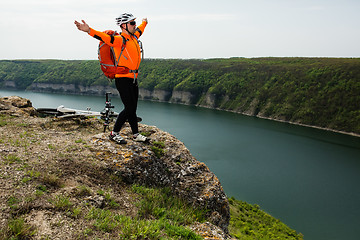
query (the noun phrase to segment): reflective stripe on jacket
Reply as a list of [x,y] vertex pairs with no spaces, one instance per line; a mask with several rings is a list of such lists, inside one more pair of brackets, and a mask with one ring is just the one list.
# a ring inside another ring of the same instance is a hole
[[[126,40],[125,48],[121,55],[120,60],[118,66],[124,66],[132,70],[138,70],[141,62],[141,52],[138,40],[133,36],[127,34],[123,32],[121,34]],[[99,40],[104,42],[110,46],[114,48],[115,55],[118,60],[121,50],[123,44],[123,40],[121,36],[111,36],[105,33],[97,31],[91,28],[90,27],[90,31],[89,35]],[[144,20],[137,28],[134,34],[138,39],[142,34],[147,24]],[[131,73],[120,74],[116,74],[115,78],[124,77],[134,78],[134,73],[130,72]],[[138,73],[135,73],[136,77],[138,76]]]

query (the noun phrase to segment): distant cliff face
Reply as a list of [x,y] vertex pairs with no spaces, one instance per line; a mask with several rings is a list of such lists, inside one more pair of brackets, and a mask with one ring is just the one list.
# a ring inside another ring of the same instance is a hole
[[[169,91],[156,89],[152,90],[145,89],[143,88],[139,88],[139,99],[145,100],[174,103],[189,105],[196,105],[209,108],[216,108],[216,98],[215,94],[207,93],[203,96],[201,100],[197,102],[195,101],[196,96],[190,92],[184,91]],[[30,84],[32,85],[27,89],[37,92],[62,93],[74,94],[89,95],[103,96],[107,92],[111,92],[115,96],[119,95],[117,89],[107,86],[97,85],[91,86],[87,86],[71,84],[63,84],[41,83],[35,83]],[[250,109],[246,114],[253,115],[255,111]],[[229,100],[229,99],[226,95],[223,100],[225,102]],[[6,86],[10,89],[11,82]]]
[[[119,95],[117,89],[113,88],[109,86],[96,85],[92,86],[87,86],[71,84],[64,84],[42,83],[38,83],[36,82],[31,84],[31,86],[27,89],[38,92],[63,93],[75,94],[90,95],[96,95],[100,96],[105,95],[106,92],[110,92],[114,95]],[[189,92],[183,91],[173,91],[173,92],[162,90],[148,90],[140,87],[139,92],[139,98],[143,100],[151,100],[155,101],[177,103],[190,105],[191,104],[195,104],[194,99],[194,95]],[[203,104],[209,107],[214,106],[215,97],[209,96],[209,99]]]
[[35,82],[36,83],[32,83],[30,87],[28,87],[28,90],[31,90],[37,92],[61,93],[75,94],[88,95],[94,95],[101,96],[105,95],[106,92],[110,92],[114,94],[114,95],[118,95],[118,91],[116,89],[109,86],[97,85],[90,86],[86,86],[75,84],[66,84],[44,83],[39,83]]
[[163,90],[153,90],[153,91],[142,88],[140,88],[139,91],[139,98],[143,99],[144,100],[151,100],[163,102],[168,102],[171,97],[171,92]]
[[[268,110],[270,108],[271,102],[261,107],[259,105],[261,100],[256,97],[249,102],[229,110],[228,103],[234,100],[229,95],[222,95],[220,96],[210,92],[207,92],[199,95],[199,96],[187,91],[169,91],[156,89],[152,90],[141,88],[139,90],[139,99],[144,100],[156,101],[198,106],[202,107],[235,112],[236,113],[283,122],[295,124],[309,127],[313,127],[325,130],[348,134],[355,136],[360,136],[358,129],[348,131],[344,131],[343,126],[347,127],[347,121],[339,130],[334,123],[328,123],[329,126],[319,126],[313,123],[304,123],[302,118],[308,115],[301,116],[295,121],[290,121],[280,112],[275,112],[269,115]],[[40,92],[61,93],[104,96],[106,92],[110,92],[115,96],[119,96],[117,89],[107,86],[97,85],[91,86],[87,86],[71,84],[32,83],[28,90]],[[17,89],[13,82],[6,82],[5,86],[9,89]]]
[[139,98],[145,100],[150,100],[164,102],[177,103],[189,105],[195,103],[194,100],[194,96],[192,93],[184,91],[171,91],[173,92],[163,90],[159,90],[155,89],[156,90],[151,90],[140,88],[139,91]]

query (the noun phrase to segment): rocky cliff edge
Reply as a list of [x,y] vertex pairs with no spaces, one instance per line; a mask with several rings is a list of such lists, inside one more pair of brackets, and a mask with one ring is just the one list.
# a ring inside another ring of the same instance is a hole
[[[138,143],[131,140],[131,131],[129,126],[124,127],[121,132],[129,142],[125,145],[118,145],[108,140],[108,133],[102,133],[102,123],[97,119],[70,119],[44,118],[38,117],[36,111],[29,100],[17,97],[5,97],[0,99],[0,129],[1,133],[0,150],[2,163],[0,197],[1,212],[0,219],[3,226],[11,216],[19,214],[24,216],[25,221],[35,228],[37,237],[64,235],[60,233],[73,234],[79,233],[81,224],[72,218],[65,220],[57,210],[52,206],[50,201],[33,194],[43,187],[51,199],[61,195],[68,196],[75,206],[86,198],[74,198],[74,193],[78,192],[81,186],[89,186],[95,188],[112,188],[113,198],[119,203],[121,211],[130,216],[134,213],[136,208],[133,197],[126,189],[129,184],[135,183],[151,187],[167,187],[176,195],[198,208],[206,209],[208,222],[190,226],[206,239],[227,239],[228,227],[230,216],[228,200],[218,179],[208,168],[205,164],[196,160],[191,154],[184,144],[168,133],[162,131],[156,127],[140,124],[140,131],[147,135],[152,140],[148,143]],[[87,199],[97,199],[97,193],[93,190],[85,194]],[[12,200],[18,202],[16,206],[9,204]],[[25,200],[31,197],[32,201]]]

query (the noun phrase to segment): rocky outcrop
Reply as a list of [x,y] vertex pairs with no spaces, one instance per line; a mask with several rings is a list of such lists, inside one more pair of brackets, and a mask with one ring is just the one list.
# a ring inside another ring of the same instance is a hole
[[134,144],[127,147],[116,145],[108,141],[107,135],[100,134],[93,137],[93,142],[98,156],[113,161],[113,170],[124,181],[128,183],[136,183],[148,186],[159,187],[169,187],[174,193],[193,205],[207,210],[208,217],[212,223],[219,227],[224,231],[227,232],[230,217],[230,213],[228,201],[219,180],[209,169],[205,164],[196,160],[191,154],[184,144],[168,133],[162,131],[156,127],[146,126],[141,130],[147,132],[152,140],[153,146],[138,144]]
[[24,116],[22,115],[31,116],[36,115],[37,113],[30,100],[26,99],[16,96],[11,96],[7,97],[4,97],[0,98],[0,112],[6,114],[18,116]]

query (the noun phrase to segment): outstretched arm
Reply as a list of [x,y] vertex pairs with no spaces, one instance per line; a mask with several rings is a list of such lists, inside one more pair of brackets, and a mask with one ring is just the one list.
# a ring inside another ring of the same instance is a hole
[[143,18],[142,21],[142,22],[137,28],[135,32],[135,35],[139,38],[142,34],[144,32],[146,25],[147,27],[148,22],[147,18]]
[[90,28],[88,24],[83,20],[82,19],[82,23],[78,22],[77,23],[76,19],[74,23],[80,31],[84,31],[85,32],[90,33]]

